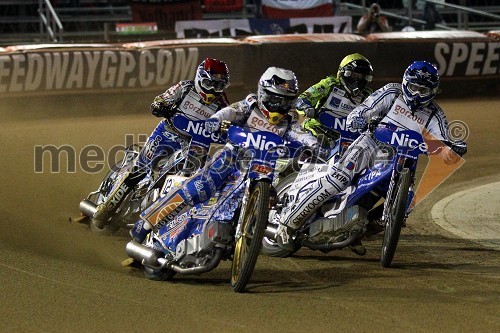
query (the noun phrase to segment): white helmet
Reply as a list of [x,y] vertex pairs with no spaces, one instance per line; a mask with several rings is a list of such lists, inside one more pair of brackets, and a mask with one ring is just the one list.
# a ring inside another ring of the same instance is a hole
[[271,124],[277,124],[286,116],[292,107],[298,93],[298,83],[294,72],[284,69],[276,67],[269,67],[260,78],[258,86],[258,105],[260,110]]

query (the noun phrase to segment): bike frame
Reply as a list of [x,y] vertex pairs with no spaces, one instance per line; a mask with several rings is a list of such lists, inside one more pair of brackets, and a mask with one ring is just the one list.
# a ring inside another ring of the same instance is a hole
[[[241,163],[228,178],[228,182],[207,201],[200,203],[176,216],[174,220],[158,230],[157,236],[165,252],[174,253],[180,241],[188,237],[200,235],[205,230],[202,226],[214,220],[229,223],[235,223],[234,218],[238,216],[243,216],[250,191],[254,182],[258,180],[264,180],[271,183],[273,179],[276,160],[282,157],[295,154],[301,145],[296,142],[286,144],[282,138],[274,133],[262,131],[250,132],[238,126],[231,126],[227,133],[227,137],[234,147],[239,147],[237,151],[239,156],[244,158],[238,159]],[[240,237],[238,227],[235,236]]]

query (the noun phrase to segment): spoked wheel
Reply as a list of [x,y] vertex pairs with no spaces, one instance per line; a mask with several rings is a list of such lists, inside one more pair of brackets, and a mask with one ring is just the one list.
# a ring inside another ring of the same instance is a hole
[[[98,205],[104,201],[112,187],[113,182],[114,183],[117,176],[117,172],[116,171],[123,162],[124,161],[119,161],[110,169],[102,181],[104,192],[100,192],[93,195],[89,200],[97,204]],[[89,216],[89,226],[92,232],[103,235],[109,235],[113,234],[119,230],[120,226],[116,222],[112,220],[102,228],[97,227],[93,218]]]
[[262,240],[267,224],[269,212],[270,184],[265,181],[258,181],[255,185],[250,195],[241,225],[241,237],[237,240],[235,248],[231,272],[231,288],[236,292],[243,292],[246,286],[249,281],[257,260],[262,244]]
[[[109,170],[101,183],[100,191],[92,196],[89,200],[97,205],[98,205],[105,201],[109,195],[120,173],[120,169],[125,165],[130,166],[133,161],[139,154],[138,149],[140,148],[134,146],[133,150],[128,150],[125,158],[119,161]],[[114,213],[111,219],[101,228],[97,227],[95,220],[91,217],[89,217],[89,225],[92,232],[103,235],[109,235],[114,234],[124,225],[123,216],[119,214]],[[133,193],[129,193],[122,203],[123,204],[128,202],[133,195]],[[133,149],[130,146],[129,149]]]
[[401,173],[393,191],[392,199],[387,199],[393,201],[389,203],[389,212],[387,220],[385,223],[385,228],[380,261],[383,267],[390,267],[398,244],[401,229],[404,224],[406,214],[409,188],[410,188],[411,178],[409,170],[406,167]]
[[[262,244],[262,253],[268,256],[283,258],[288,257],[300,249],[301,245],[296,243],[293,251],[286,250],[278,246],[278,244],[272,239],[267,237],[263,237]],[[291,186],[299,173],[295,172],[281,179],[276,186],[276,190],[278,201],[282,201],[283,197],[289,190]],[[277,228],[277,225],[273,225],[273,227]]]

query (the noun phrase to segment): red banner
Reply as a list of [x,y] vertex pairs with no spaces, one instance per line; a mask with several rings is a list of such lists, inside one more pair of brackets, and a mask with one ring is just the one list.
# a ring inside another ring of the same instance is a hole
[[205,0],[203,1],[204,5],[204,11],[207,12],[219,12],[238,11],[243,9],[243,0]]
[[311,8],[291,10],[292,9],[280,9],[262,5],[262,14],[264,18],[271,19],[284,19],[288,18],[309,17],[324,17],[333,15],[333,5],[330,3]]
[[200,2],[197,0],[190,0],[188,1],[179,2],[153,3],[139,3],[133,2],[130,4],[132,13],[132,19],[134,23],[139,22],[156,22],[159,30],[173,31],[175,28],[175,21],[192,20],[198,20],[202,19],[202,14]]

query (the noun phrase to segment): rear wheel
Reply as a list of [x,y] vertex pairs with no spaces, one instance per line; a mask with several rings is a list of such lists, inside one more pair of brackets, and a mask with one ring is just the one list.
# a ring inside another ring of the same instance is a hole
[[411,176],[409,171],[406,167],[399,175],[398,180],[393,191],[392,199],[388,197],[389,203],[389,212],[387,220],[385,223],[385,228],[380,261],[383,267],[390,267],[397,247],[402,226],[403,226],[406,218],[406,215],[408,196],[411,180]]
[[267,224],[269,212],[270,184],[265,181],[258,181],[253,188],[247,203],[244,214],[241,227],[241,236],[236,242],[231,272],[231,287],[234,292],[243,292],[246,286],[249,281],[257,260],[262,244],[262,240]]

